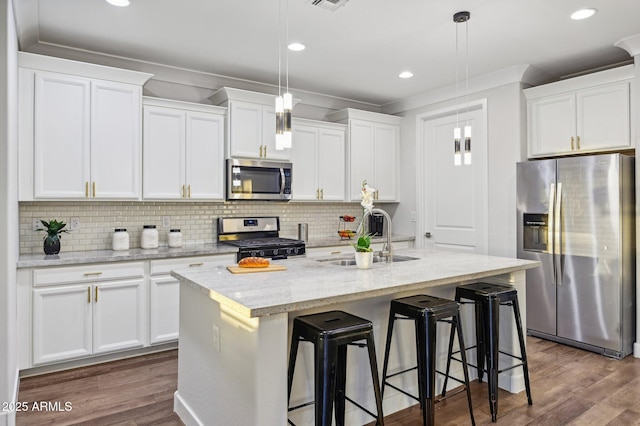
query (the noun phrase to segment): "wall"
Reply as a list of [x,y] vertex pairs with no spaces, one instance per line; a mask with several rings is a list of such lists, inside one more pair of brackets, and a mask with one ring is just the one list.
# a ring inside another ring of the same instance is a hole
[[[515,163],[526,159],[525,114],[525,103],[521,83],[511,83],[469,94],[469,102],[487,98],[488,194],[488,254],[497,256],[516,257],[516,225],[515,206],[516,202]],[[401,157],[400,196],[401,202],[398,206],[394,219],[394,230],[400,234],[415,235],[416,224],[410,221],[411,211],[417,211],[421,214],[416,204],[416,193],[419,189],[417,181],[417,171],[421,159],[415,159],[417,115],[454,106],[456,102],[449,100],[432,103],[425,97],[424,106],[405,111],[401,114],[404,118],[401,128]],[[416,235],[416,245],[424,237]]]
[[[362,207],[357,203],[317,203],[232,201],[228,202],[191,202],[187,203],[173,202],[97,202],[20,202],[20,254],[39,254],[43,252],[42,248],[44,233],[33,231],[32,219],[61,220],[68,224],[71,217],[77,217],[81,220],[79,229],[63,235],[61,252],[111,249],[111,239],[114,228],[125,227],[130,235],[130,248],[139,247],[141,230],[144,224],[155,224],[160,234],[160,245],[166,245],[168,230],[176,228],[181,229],[185,244],[211,243],[216,241],[215,219],[219,217],[240,216],[279,216],[281,224],[281,237],[297,237],[297,223],[309,223],[309,238],[335,237],[338,241],[339,216],[345,214],[357,216],[356,227],[362,216]],[[167,229],[162,227],[162,216],[169,216],[171,224]]]
[[[0,402],[17,402],[18,370],[17,358],[16,271],[15,267],[18,253],[17,171],[17,38],[12,5],[10,0],[0,0],[0,71],[0,99],[2,103],[0,110],[0,222],[3,226],[3,235],[0,239]],[[15,425],[15,411],[0,411],[0,425]]]

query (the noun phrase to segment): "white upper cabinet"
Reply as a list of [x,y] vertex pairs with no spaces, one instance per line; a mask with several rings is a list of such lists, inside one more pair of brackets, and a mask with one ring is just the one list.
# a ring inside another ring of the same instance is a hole
[[224,165],[223,150],[225,109],[211,106],[144,97],[143,199],[202,200],[220,200],[224,198]]
[[630,98],[633,70],[631,65],[524,90],[527,100],[528,152],[530,158],[618,150],[632,149],[632,107]]
[[348,187],[349,191],[348,200],[360,202],[362,183],[366,180],[369,185],[377,190],[374,200],[392,202],[397,201],[398,189],[400,126],[402,117],[350,109],[344,109],[329,115],[330,120],[343,123],[348,123]]
[[140,199],[141,129],[141,108],[142,84],[152,75],[19,52],[19,196],[20,201],[55,199]]
[[226,158],[248,158],[264,160],[290,160],[291,154],[289,149],[276,150],[275,145],[276,120],[275,115],[275,96],[267,94],[225,87],[216,92],[210,98],[213,104],[228,107],[226,153]]
[[345,201],[345,177],[346,173],[345,154],[345,126],[337,124],[307,120],[295,119],[292,124],[293,130],[293,139],[291,153],[291,158],[293,165],[293,200]]

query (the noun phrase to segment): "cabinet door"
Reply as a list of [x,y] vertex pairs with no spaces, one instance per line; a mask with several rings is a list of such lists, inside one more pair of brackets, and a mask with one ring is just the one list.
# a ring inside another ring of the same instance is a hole
[[154,106],[145,106],[144,110],[143,191],[143,198],[150,199],[181,199],[186,192],[183,188],[185,184],[185,112],[178,110]]
[[350,120],[349,126],[350,180],[349,188],[350,192],[349,198],[353,201],[360,201],[361,190],[363,181],[366,179],[369,185],[374,186],[374,151],[373,147],[374,133],[374,124],[370,122],[358,120]]
[[318,184],[318,169],[317,146],[318,131],[316,128],[307,126],[296,126],[293,130],[293,137],[291,153],[293,168],[293,174],[292,185],[293,199],[298,200],[317,200],[319,187]]
[[90,179],[90,80],[54,73],[39,72],[35,74],[34,161],[34,198],[85,198],[85,191]]
[[375,124],[374,149],[374,169],[375,177],[372,185],[378,191],[376,199],[380,201],[395,201],[397,192],[397,164],[399,145],[399,127],[393,125]]
[[91,88],[91,164],[92,198],[121,199],[140,199],[141,103],[141,87],[133,85],[103,81],[92,81]]
[[222,115],[202,113],[188,112],[186,116],[186,173],[187,197],[191,199],[224,199],[223,179],[224,175],[223,141],[224,135],[224,119]]
[[580,139],[578,149],[585,151],[602,150],[620,148],[631,148],[630,123],[630,82],[622,82],[580,91],[576,94],[577,116],[577,135]]
[[229,134],[230,140],[230,153],[231,157],[260,158],[262,139],[262,118],[262,105],[243,102],[230,102],[229,110],[230,118],[229,120],[230,124]]
[[564,94],[563,95],[551,96],[529,101],[528,106],[528,129],[529,153],[530,157],[572,152],[571,139],[575,137],[576,121],[575,94]]
[[91,285],[64,285],[33,290],[33,364],[35,365],[91,355],[92,351],[92,339],[91,320],[92,314]]
[[93,303],[93,354],[129,348],[141,347],[144,345],[145,319],[144,278],[101,283],[94,286]]
[[321,190],[322,200],[329,201],[345,201],[345,135],[343,131],[328,129],[318,129],[317,157],[318,161],[318,184]]
[[151,277],[150,281],[149,296],[149,324],[150,344],[155,344],[179,339],[178,338],[179,324],[179,281],[168,275],[163,276]]

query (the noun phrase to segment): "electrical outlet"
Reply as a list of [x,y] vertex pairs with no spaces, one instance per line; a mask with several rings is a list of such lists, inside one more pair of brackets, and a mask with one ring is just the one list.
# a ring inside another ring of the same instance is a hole
[[215,351],[219,353],[220,351],[220,336],[219,327],[213,323],[212,328],[212,343]]
[[77,217],[72,217],[70,220],[70,230],[78,230],[80,227],[80,219]]
[[412,222],[416,222],[417,220],[417,215],[416,211],[411,211],[410,214],[410,221]]
[[163,216],[162,219],[162,227],[165,228],[169,228],[171,225],[170,216]]
[[44,229],[43,225],[41,224],[40,219],[33,219],[32,222],[32,230],[35,231],[39,230],[40,229]]

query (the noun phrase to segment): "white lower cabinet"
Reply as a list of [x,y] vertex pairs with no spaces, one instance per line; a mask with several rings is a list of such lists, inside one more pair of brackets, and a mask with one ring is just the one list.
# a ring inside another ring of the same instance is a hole
[[217,266],[227,266],[235,263],[235,255],[231,254],[218,255],[156,260],[150,262],[149,293],[149,343],[152,345],[177,340],[179,333],[179,281],[170,275],[170,271],[175,269],[208,267]]
[[37,365],[120,350],[145,346],[145,325],[144,266],[142,262],[126,263],[120,272],[117,264],[64,267],[40,269],[34,272],[33,293],[33,365]]

